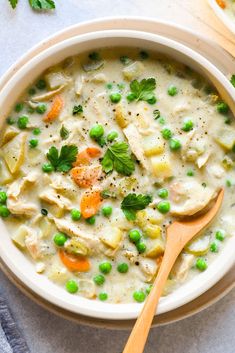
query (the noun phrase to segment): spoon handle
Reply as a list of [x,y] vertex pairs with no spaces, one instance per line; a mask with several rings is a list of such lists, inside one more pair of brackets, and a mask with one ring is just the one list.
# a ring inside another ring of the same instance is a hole
[[171,269],[178,255],[178,253],[174,251],[170,253],[170,248],[171,247],[167,246],[165,252],[157,277],[154,283],[150,293],[140,314],[134,326],[124,349],[122,353],[143,353],[145,345],[152,322],[153,318],[155,314],[158,303],[163,290],[167,279]]

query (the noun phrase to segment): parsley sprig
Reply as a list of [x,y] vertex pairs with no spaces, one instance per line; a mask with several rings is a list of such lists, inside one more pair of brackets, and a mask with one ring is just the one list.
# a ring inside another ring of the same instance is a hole
[[235,87],[235,74],[233,74],[230,79],[231,84]]
[[125,175],[129,176],[134,171],[135,167],[134,162],[131,157],[130,153],[128,151],[129,147],[127,143],[123,142],[117,142],[108,147],[108,148],[101,163],[103,168],[104,173],[108,173],[114,170],[123,175]]
[[49,161],[53,167],[55,171],[66,172],[68,172],[72,167],[72,163],[75,162],[78,151],[78,150],[77,146],[73,145],[63,145],[61,149],[59,154],[59,150],[54,146],[51,147],[48,152],[46,156]]
[[150,78],[146,79],[142,79],[141,81],[135,80],[130,83],[130,92],[127,97],[128,101],[145,101],[149,103],[149,104],[153,104],[156,103],[156,97],[154,91],[156,87],[156,82],[155,78]]
[[121,204],[121,208],[127,219],[127,220],[132,221],[134,221],[136,218],[136,213],[138,210],[142,210],[146,208],[150,203],[152,200],[152,196],[150,195],[145,195],[141,194],[137,195],[134,193],[130,193],[132,194],[128,194],[123,200]]
[[[46,11],[55,9],[55,4],[54,0],[29,0],[29,3],[32,9],[38,11]],[[18,3],[18,0],[8,0],[12,8],[15,9]]]

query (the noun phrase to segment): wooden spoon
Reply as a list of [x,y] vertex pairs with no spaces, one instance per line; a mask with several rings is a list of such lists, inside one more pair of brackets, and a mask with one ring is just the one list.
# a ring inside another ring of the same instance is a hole
[[182,221],[176,221],[167,228],[166,246],[164,256],[156,279],[146,302],[139,317],[136,322],[133,328],[123,352],[124,353],[142,353],[144,349],[153,318],[155,314],[158,303],[165,284],[171,270],[177,258],[187,243],[209,225],[209,224],[214,218],[218,212],[222,203],[224,192],[223,188],[219,193],[216,201],[212,208],[206,213],[194,219]]

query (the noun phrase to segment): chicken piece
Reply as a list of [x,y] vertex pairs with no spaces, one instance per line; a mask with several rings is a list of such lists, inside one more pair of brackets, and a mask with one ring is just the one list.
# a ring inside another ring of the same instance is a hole
[[66,86],[67,85],[61,85],[60,87],[54,90],[44,93],[40,95],[34,96],[31,98],[31,101],[36,102],[47,101],[49,100],[56,95],[62,91]]
[[171,184],[170,188],[171,202],[171,214],[178,216],[189,216],[194,214],[200,211],[207,206],[209,202],[213,200],[216,196],[218,190],[214,188],[208,186],[204,186],[196,180],[186,181],[188,180],[181,180]]
[[143,74],[145,70],[145,67],[142,62],[138,61],[136,61],[127,66],[123,69],[123,74],[124,78],[130,81],[131,81],[137,78]]
[[83,85],[85,80],[84,81],[84,76],[78,76],[75,81],[74,88],[76,95],[79,96],[82,94]]
[[178,258],[171,272],[171,273],[177,281],[178,281],[182,282],[186,280],[187,276],[189,271],[193,265],[195,257],[194,255],[190,254],[186,254],[182,253]]
[[45,77],[45,79],[48,85],[51,90],[58,89],[59,87],[68,85],[72,80],[72,78],[66,75],[63,71],[59,70],[60,71],[53,71],[48,73]]
[[15,126],[12,126],[8,127],[1,138],[1,141],[0,146],[2,146],[11,140],[17,135],[19,134],[19,130],[14,127]]
[[12,214],[21,215],[27,216],[30,217],[36,214],[39,210],[37,206],[35,204],[31,203],[25,203],[21,200],[15,201],[17,200],[8,198],[8,200],[7,205],[9,210]]
[[54,204],[60,208],[61,209],[71,210],[71,203],[69,199],[57,193],[55,190],[48,188],[39,194],[39,198],[44,201],[50,204]]
[[153,279],[158,269],[158,265],[157,265],[156,261],[149,259],[142,259],[139,261],[139,265],[141,270],[145,276],[147,282],[151,282]]
[[134,124],[131,124],[124,128],[123,131],[129,143],[131,149],[133,153],[140,162],[143,167],[146,171],[149,171],[149,165],[147,160],[144,154],[144,150],[143,150],[141,141],[141,137],[137,129]]
[[39,178],[40,174],[38,172],[34,171],[32,172],[31,172],[26,176],[19,180],[19,179],[17,180],[9,186],[8,191],[8,198],[10,197],[14,198],[18,198],[19,195],[27,188],[29,184],[33,184],[37,182]]
[[107,82],[107,78],[105,74],[103,73],[97,73],[99,74],[95,74],[90,80],[91,82],[98,83],[103,83]]
[[196,163],[199,169],[203,167],[208,161],[211,155],[211,151],[209,150],[206,151],[201,155],[197,158]]
[[77,237],[82,244],[88,248],[91,253],[98,254],[101,252],[104,252],[104,247],[98,238],[95,237],[95,235],[90,235],[84,232],[75,225],[69,221],[64,219],[60,219],[54,218],[54,220],[55,224],[59,231],[60,231],[72,237]]
[[25,239],[25,245],[32,258],[36,260],[36,259],[40,259],[42,256],[40,241],[38,235],[35,230],[31,229],[29,230],[29,234]]

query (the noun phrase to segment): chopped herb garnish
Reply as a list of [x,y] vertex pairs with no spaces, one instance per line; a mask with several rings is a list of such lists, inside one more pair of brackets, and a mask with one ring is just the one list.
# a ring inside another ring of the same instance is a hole
[[117,142],[108,147],[108,148],[101,163],[104,171],[106,173],[113,172],[111,171],[115,170],[119,173],[125,175],[131,175],[135,168],[134,162],[131,157],[130,152],[129,154],[128,149],[129,145],[124,142]]
[[134,193],[130,193],[132,194],[128,194],[123,200],[121,204],[121,208],[126,217],[129,221],[134,221],[136,218],[136,213],[138,210],[142,210],[146,208],[150,203],[152,201],[152,197],[149,195],[143,195],[141,194],[137,195]]
[[65,127],[63,124],[60,130],[60,138],[61,136],[62,140],[66,140],[69,136],[69,130],[65,128]]
[[147,78],[149,79],[144,79],[139,82],[140,81],[135,80],[130,83],[130,88],[131,92],[128,94],[127,99],[129,101],[145,101],[149,103],[150,104],[154,104],[156,101],[156,99],[154,91],[156,87],[156,82],[155,78]]
[[15,112],[19,113],[20,112],[24,109],[24,103],[20,102],[22,103],[17,103],[15,106],[15,110],[14,108]]
[[145,51],[140,51],[140,53],[139,54],[141,59],[144,60],[145,60],[149,58],[149,54]]
[[46,156],[49,161],[56,171],[64,172],[68,172],[72,167],[72,163],[75,162],[78,151],[77,146],[73,145],[65,145],[61,148],[60,155],[58,149],[54,146],[51,147],[48,152]]
[[52,0],[29,0],[29,3],[33,10],[39,11],[46,10],[50,10],[55,9],[55,2]]
[[83,107],[80,105],[76,105],[78,106],[74,106],[73,109],[72,114],[75,115],[79,115],[79,114],[83,113]]
[[110,198],[116,198],[116,194],[115,193],[110,191],[111,190],[105,189],[107,190],[103,190],[101,193],[101,198],[105,199]]
[[88,56],[90,60],[92,60],[96,61],[100,60],[100,56],[99,53],[95,52],[93,52],[88,55],[90,56]]
[[127,56],[123,55],[125,56],[121,56],[120,58],[120,62],[125,65],[127,65],[131,63],[131,59]]
[[9,116],[6,120],[6,121],[8,125],[11,125],[15,124],[16,120],[14,118],[10,117]]
[[161,115],[160,110],[156,109],[153,111],[153,115],[155,120],[159,119]]
[[11,5],[13,9],[15,9],[17,5],[18,1],[19,0],[9,0],[9,2]]
[[233,86],[235,87],[235,75],[234,73],[231,77],[230,81]]
[[47,216],[48,214],[48,213],[47,209],[43,208],[41,209],[41,213],[43,216]]

